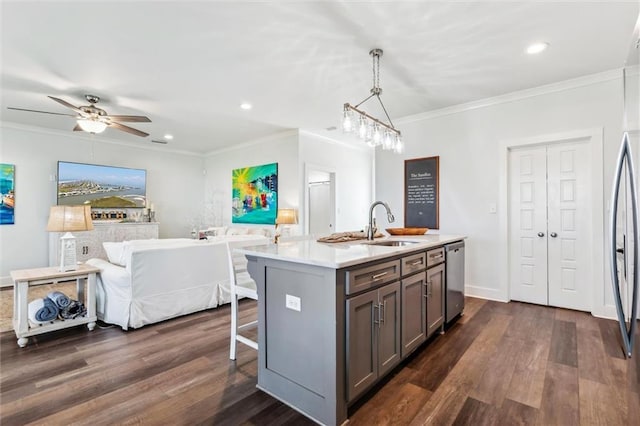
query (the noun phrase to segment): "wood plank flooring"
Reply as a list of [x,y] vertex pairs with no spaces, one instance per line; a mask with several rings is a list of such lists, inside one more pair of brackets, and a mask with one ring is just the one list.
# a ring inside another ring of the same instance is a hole
[[[503,303],[467,298],[465,313],[444,335],[439,335],[409,358],[361,401],[351,407],[349,423],[353,425],[640,425],[640,338],[636,339],[634,358],[626,361],[619,343],[617,322],[592,317],[585,313],[519,303]],[[127,332],[116,327],[98,328],[91,333],[83,326],[31,338],[27,348],[19,349],[13,332],[0,333],[0,425],[86,425],[121,424],[182,425],[304,425],[313,423],[294,410],[256,389],[257,352],[240,344],[236,363],[229,360],[229,305]],[[243,301],[241,305],[245,317],[256,315],[255,301]]]

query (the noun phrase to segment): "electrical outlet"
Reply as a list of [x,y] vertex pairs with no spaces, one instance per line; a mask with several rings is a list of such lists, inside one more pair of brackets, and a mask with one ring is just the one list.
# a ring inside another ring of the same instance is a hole
[[301,310],[301,299],[298,297],[287,294],[286,295],[286,308],[296,311],[300,312]]

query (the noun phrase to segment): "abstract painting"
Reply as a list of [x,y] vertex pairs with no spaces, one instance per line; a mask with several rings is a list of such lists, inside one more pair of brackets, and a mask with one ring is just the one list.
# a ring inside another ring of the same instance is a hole
[[278,163],[272,163],[263,165],[236,169],[232,170],[232,223],[271,224],[275,224],[277,212]]
[[15,165],[10,164],[0,163],[0,224],[15,224],[15,218],[14,211],[15,207]]

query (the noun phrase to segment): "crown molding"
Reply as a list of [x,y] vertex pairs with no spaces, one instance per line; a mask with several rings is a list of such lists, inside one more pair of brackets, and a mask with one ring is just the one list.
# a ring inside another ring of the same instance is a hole
[[154,146],[139,145],[138,143],[125,142],[100,136],[99,139],[90,136],[86,136],[84,131],[82,134],[71,134],[67,131],[52,129],[29,125],[25,125],[12,122],[0,121],[0,128],[6,128],[43,134],[58,136],[91,142],[105,143],[139,149],[167,153],[172,153],[197,157],[202,157],[202,154],[190,151]]
[[494,97],[479,100],[440,109],[417,114],[404,117],[396,120],[397,124],[402,124],[431,119],[444,116],[497,105],[512,102],[529,98],[563,91],[609,81],[622,78],[622,68],[611,70],[563,81],[528,89],[517,91]]

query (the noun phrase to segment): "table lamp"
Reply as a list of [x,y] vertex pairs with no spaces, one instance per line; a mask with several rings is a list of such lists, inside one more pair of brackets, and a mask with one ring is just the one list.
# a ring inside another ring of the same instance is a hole
[[281,230],[279,229],[279,225],[285,225],[296,224],[298,223],[297,214],[297,210],[293,208],[287,208],[283,209],[278,209],[277,213],[276,222],[275,235],[274,242],[277,244],[281,234],[280,235]]
[[86,231],[94,229],[91,217],[91,205],[63,206],[51,206],[47,227],[47,231],[52,232],[66,232],[60,239],[60,271],[71,271],[77,269],[76,252],[76,244],[75,237],[70,233],[73,231]]

